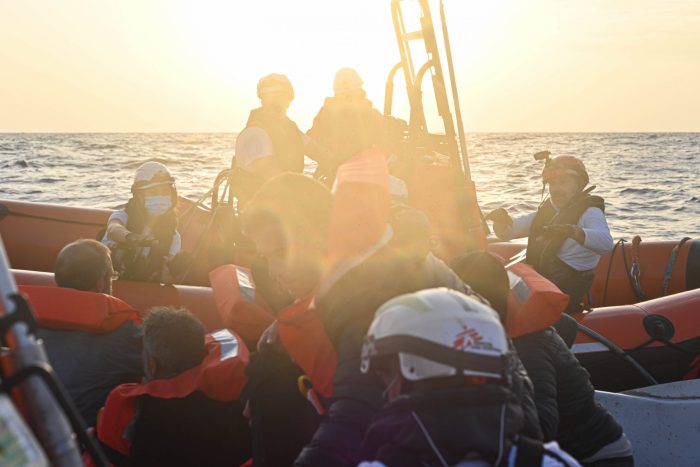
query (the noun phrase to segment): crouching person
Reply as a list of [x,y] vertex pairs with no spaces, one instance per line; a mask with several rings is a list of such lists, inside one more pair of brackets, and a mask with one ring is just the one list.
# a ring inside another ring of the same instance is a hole
[[248,351],[235,335],[225,329],[206,336],[202,325],[187,309],[154,308],[144,322],[143,358],[145,381],[140,384],[125,384],[118,387],[109,395],[104,408],[98,416],[97,434],[114,465],[175,465],[179,466],[220,465],[240,465],[250,457],[250,433],[238,399],[245,381],[244,368],[248,360]]
[[424,466],[475,466],[548,465],[579,466],[577,462],[560,449],[556,443],[543,444],[522,435],[524,424],[523,404],[512,384],[515,355],[509,350],[508,340],[495,312],[487,306],[458,292],[445,289],[430,289],[394,298],[378,309],[365,341],[362,353],[362,372],[375,374],[382,379],[386,388],[384,395],[388,403],[375,417],[366,434],[363,446],[363,467]]

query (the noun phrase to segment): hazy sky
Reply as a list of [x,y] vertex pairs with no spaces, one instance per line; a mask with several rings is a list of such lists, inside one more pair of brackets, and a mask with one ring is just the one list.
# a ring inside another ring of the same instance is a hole
[[[381,110],[387,72],[399,60],[387,0],[221,0],[0,0],[0,132],[193,131],[238,131],[244,126],[249,109],[259,104],[254,91],[258,77],[275,71],[288,74],[295,86],[296,96],[289,113],[305,130],[331,89],[335,69],[352,65],[363,75],[369,96]],[[464,118],[468,131],[700,131],[700,0],[445,0]]]

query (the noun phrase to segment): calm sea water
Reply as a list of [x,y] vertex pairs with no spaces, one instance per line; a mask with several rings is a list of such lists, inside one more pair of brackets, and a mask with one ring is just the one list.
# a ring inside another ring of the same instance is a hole
[[[606,199],[608,221],[616,239],[640,234],[644,239],[679,239],[685,236],[700,238],[700,133],[660,134],[509,134],[482,133],[468,136],[470,161],[480,203],[484,212],[503,205],[516,215],[535,210],[541,199],[540,162],[533,161],[532,154],[548,148],[554,155],[575,154],[583,159],[597,188],[595,192]],[[168,166],[176,178],[180,194],[197,199],[210,189],[217,172],[230,165],[236,134],[0,134],[0,198],[7,198],[78,206],[113,207],[126,201],[135,168],[147,160],[160,161]]]

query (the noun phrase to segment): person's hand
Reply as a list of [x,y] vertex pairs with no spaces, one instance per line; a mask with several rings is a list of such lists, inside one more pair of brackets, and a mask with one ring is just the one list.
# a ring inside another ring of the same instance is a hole
[[493,210],[487,214],[485,218],[488,220],[493,220],[494,224],[507,225],[505,226],[512,225],[512,220],[506,209],[502,208],[498,208]]
[[126,240],[130,245],[135,246],[143,247],[147,246],[151,246],[157,241],[153,235],[147,234],[140,234],[132,232],[126,235]]
[[542,237],[549,239],[561,239],[572,238],[580,244],[582,244],[585,240],[585,234],[581,228],[577,225],[571,224],[555,224],[549,225],[543,227]]
[[512,219],[508,213],[505,208],[498,208],[486,214],[485,219],[493,221],[493,228],[497,236],[501,237],[504,233],[513,223]]

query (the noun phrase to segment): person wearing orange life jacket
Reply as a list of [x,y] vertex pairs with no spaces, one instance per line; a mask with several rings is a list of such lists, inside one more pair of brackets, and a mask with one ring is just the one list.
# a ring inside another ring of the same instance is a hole
[[227,330],[222,330],[206,336],[202,325],[188,310],[163,307],[151,310],[144,323],[144,339],[143,362],[145,378],[144,383],[120,385],[111,392],[98,418],[97,435],[111,461],[116,465],[174,465],[178,466],[221,465],[242,465],[250,456],[250,433],[238,399],[245,383],[244,368],[248,360],[248,351],[236,335]]
[[[244,231],[256,245],[258,252],[265,261],[270,277],[295,300],[293,304],[271,312],[276,321],[262,334],[257,352],[247,370],[250,382],[245,392],[249,395],[252,429],[254,434],[253,459],[255,465],[291,465],[303,446],[310,440],[318,425],[320,417],[312,405],[300,393],[298,382],[304,375],[310,379],[319,393],[329,396],[336,364],[335,350],[325,334],[320,315],[309,305],[322,277],[324,259],[327,253],[328,220],[333,204],[332,195],[325,186],[307,177],[296,174],[282,174],[263,185],[242,211]],[[313,199],[313,204],[305,203],[306,199]]]
[[570,314],[582,311],[581,301],[592,285],[595,268],[602,255],[613,249],[613,241],[604,214],[604,201],[601,197],[588,194],[593,189],[583,190],[589,184],[589,176],[582,161],[574,156],[559,156],[549,160],[549,151],[536,154],[547,159],[541,176],[544,184],[549,184],[549,196],[534,213],[512,219],[504,208],[499,208],[486,215],[487,219],[493,220],[495,233],[502,241],[528,236],[526,262],[534,266],[537,271],[555,284],[571,298],[565,312]]
[[167,168],[159,162],[151,161],[141,165],[136,171],[131,189],[132,197],[123,209],[116,211],[110,216],[102,242],[113,251],[115,267],[122,278],[141,281],[172,282],[187,268],[190,259],[185,253],[181,253],[181,238],[177,228],[177,219],[174,209],[177,203],[177,193],[174,179]]
[[414,267],[415,259],[395,254],[391,245],[392,229],[387,225],[389,213],[388,171],[385,156],[370,137],[364,140],[366,147],[338,169],[334,197],[325,186],[311,179],[295,174],[283,174],[267,182],[250,202],[243,213],[244,229],[270,263],[270,271],[293,295],[300,294],[322,280],[315,298],[323,326],[323,332],[337,354],[337,365],[333,364],[333,389],[328,417],[323,418],[314,436],[297,458],[294,465],[356,465],[364,429],[382,404],[380,382],[359,372],[359,356],[362,338],[377,307],[387,299],[402,293],[421,289],[430,284],[435,276],[422,269]]
[[[535,388],[535,401],[545,441],[555,440],[569,453],[585,466],[608,467],[628,467],[633,465],[631,446],[621,427],[605,408],[594,401],[594,389],[590,382],[589,375],[554,329],[547,327],[540,330],[513,338],[513,342]],[[507,298],[509,291],[509,279],[501,261],[490,253],[479,251],[456,259],[452,264],[458,275],[478,293],[485,297],[498,313],[502,323],[506,323]]]
[[36,286],[24,285],[19,288],[29,296],[39,323],[38,336],[43,339],[46,351],[53,368],[88,425],[94,425],[97,413],[111,390],[119,384],[139,381],[142,376],[140,315],[131,306],[111,295],[114,273],[108,248],[94,240],[79,240],[64,247],[58,255],[55,268],[55,281],[59,287]]

